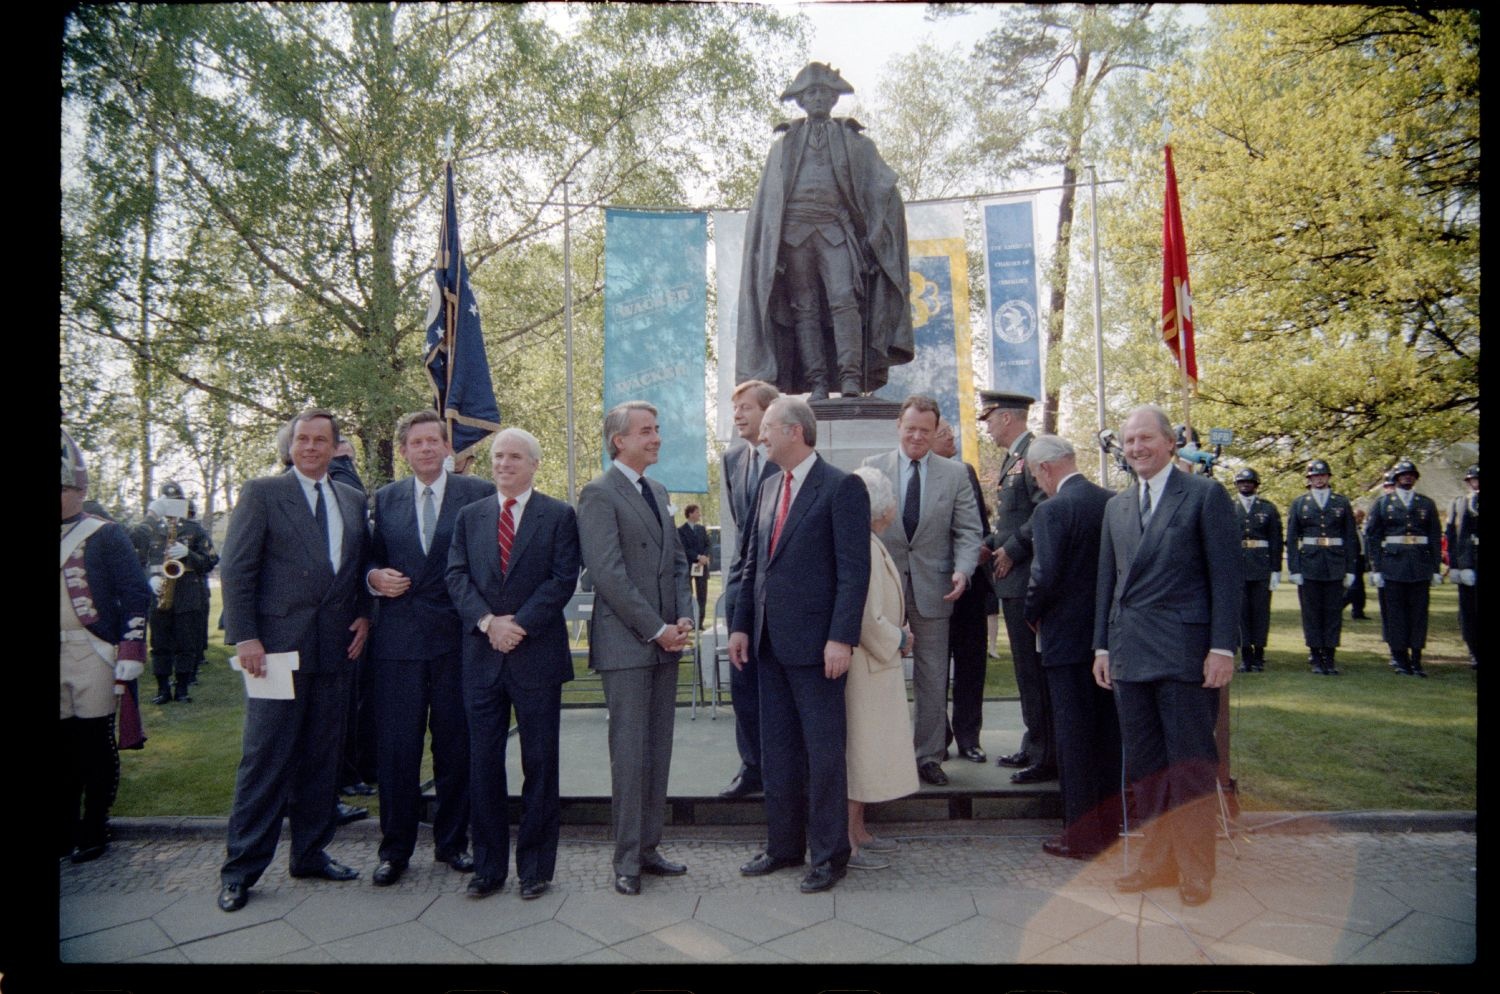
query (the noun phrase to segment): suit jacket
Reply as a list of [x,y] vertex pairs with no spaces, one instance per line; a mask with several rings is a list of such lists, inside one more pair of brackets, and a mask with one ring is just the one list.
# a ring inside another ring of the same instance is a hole
[[1068,479],[1054,496],[1038,506],[1032,519],[1034,547],[1024,611],[1026,621],[1037,627],[1043,667],[1092,663],[1092,634],[1095,610],[1094,591],[1096,584],[1102,526],[1106,507],[1115,494],[1080,475]]
[[386,659],[427,659],[458,654],[461,643],[459,620],[445,578],[454,524],[460,511],[469,504],[494,495],[495,487],[492,482],[449,472],[428,553],[422,552],[420,538],[420,514],[413,476],[383,486],[376,494],[370,559],[366,571],[394,567],[411,580],[411,587],[401,597],[376,599],[377,614],[370,636],[370,656]]
[[753,446],[742,439],[724,452],[721,478],[725,487],[732,520],[736,531],[734,556],[725,574],[724,593],[724,614],[727,622],[732,624],[739,587],[740,568],[749,534],[752,530],[753,507],[762,482],[780,471],[769,459],[761,460],[759,477],[751,480]]
[[1201,683],[1204,658],[1210,649],[1237,646],[1244,583],[1237,528],[1229,496],[1217,482],[1171,468],[1161,497],[1142,532],[1139,482],[1109,500],[1100,540],[1095,603],[1094,648],[1109,650],[1111,678],[1127,681],[1179,680]]
[[642,494],[619,469],[613,466],[581,488],[577,513],[583,562],[593,579],[596,596],[590,626],[590,667],[599,671],[650,666],[677,659],[652,641],[664,624],[675,624],[678,618],[696,618],[696,607],[690,593],[687,561],[676,531],[666,513],[670,501],[663,485],[646,477],[656,499],[658,512],[654,517]]
[[[977,565],[982,537],[978,508],[963,464],[933,454],[927,459],[920,515],[914,535],[908,541],[900,514],[880,536],[903,578],[910,580],[917,612],[928,618],[950,617],[954,602],[942,600],[952,589],[952,576],[955,571],[971,577]],[[900,500],[901,461],[906,458],[899,449],[863,460],[865,465],[878,469],[887,477]]]
[[1012,561],[1013,567],[1006,577],[994,581],[996,593],[1002,598],[1025,597],[1029,579],[1029,566],[1033,543],[1031,518],[1035,510],[1047,497],[1035,479],[1025,458],[1034,435],[1028,431],[1013,443],[1000,467],[998,500],[993,520],[993,531],[987,541],[991,548],[1003,549]]
[[[1279,574],[1282,562],[1283,536],[1281,517],[1275,505],[1258,496],[1254,496],[1248,513],[1241,499],[1236,496],[1231,498],[1242,539],[1242,561],[1246,581],[1266,581],[1273,572]],[[1266,542],[1264,546],[1244,546],[1245,541]],[[1357,543],[1354,552],[1357,556]]]
[[755,653],[760,653],[762,634],[768,631],[776,657],[783,666],[822,665],[824,644],[832,640],[858,646],[870,577],[869,498],[863,481],[832,466],[819,456],[811,467],[790,508],[774,553],[768,550],[783,485],[781,471],[762,485],[740,575],[740,590],[731,631],[749,633]]
[[364,581],[369,542],[363,494],[336,481],[331,484],[343,520],[342,559],[336,572],[329,563],[327,537],[320,533],[295,473],[249,480],[244,486],[228,527],[220,568],[224,608],[225,642],[232,644],[259,638],[267,652],[298,651],[302,673],[331,672],[345,661],[354,619],[370,616],[370,597]]
[[[464,686],[490,687],[507,671],[520,687],[534,687],[573,680],[572,662],[563,610],[576,587],[580,563],[578,526],[574,510],[568,504],[534,490],[518,525],[506,573],[501,572],[497,537],[501,503],[493,493],[459,510],[447,556],[446,588],[461,621]],[[492,648],[487,635],[478,630],[478,621],[486,614],[510,615],[528,634],[512,652],[503,653]]]
[[690,566],[702,555],[708,555],[710,551],[710,544],[706,528],[703,525],[685,521],[678,529],[678,535],[684,549],[684,554]]

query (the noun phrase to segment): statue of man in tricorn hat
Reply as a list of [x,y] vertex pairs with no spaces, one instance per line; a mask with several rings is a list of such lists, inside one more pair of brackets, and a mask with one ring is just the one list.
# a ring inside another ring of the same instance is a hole
[[896,176],[853,118],[829,118],[838,96],[854,90],[830,65],[814,62],[802,69],[780,99],[795,100],[807,117],[778,126],[761,182],[747,219],[738,314],[736,383],[759,378],[788,393],[810,393],[812,400],[827,399],[835,385],[843,397],[874,392],[887,382],[889,366],[910,362],[915,354],[910,308],[907,228]]

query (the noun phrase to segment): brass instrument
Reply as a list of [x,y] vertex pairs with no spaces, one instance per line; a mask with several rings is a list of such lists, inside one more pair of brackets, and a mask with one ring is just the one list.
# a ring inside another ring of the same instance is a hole
[[[185,572],[185,564],[179,559],[164,559],[161,569],[164,578],[162,588],[158,597],[158,609],[164,611],[172,608],[175,583]],[[177,517],[170,517],[165,547],[170,548],[176,541]]]

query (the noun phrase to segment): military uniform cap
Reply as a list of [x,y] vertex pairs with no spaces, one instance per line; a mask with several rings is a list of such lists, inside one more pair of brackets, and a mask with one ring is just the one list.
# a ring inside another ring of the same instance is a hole
[[1251,468],[1244,468],[1236,473],[1233,481],[1237,484],[1243,482],[1251,482],[1259,485],[1260,481],[1257,472]]
[[1027,410],[1037,399],[1024,393],[987,390],[981,390],[979,394],[982,407],[994,407],[1002,409],[1012,409]]
[[1414,463],[1406,459],[1397,462],[1392,468],[1391,473],[1392,479],[1408,473],[1420,478],[1420,474]]
[[87,491],[88,487],[88,474],[82,453],[66,430],[61,430],[61,486]]
[[1326,461],[1319,459],[1315,459],[1308,463],[1305,474],[1306,476],[1321,475],[1332,475],[1330,466]]
[[1395,475],[1393,471],[1387,471],[1384,475],[1382,481],[1382,486],[1395,486]]
[[181,499],[184,497],[184,493],[180,485],[175,481],[168,481],[160,487],[160,496],[166,498]]
[[780,97],[783,102],[793,100],[805,90],[815,85],[824,85],[837,94],[850,94],[854,92],[853,87],[843,79],[838,70],[825,63],[811,62],[800,71],[792,82],[783,92]]
[[1471,479],[1478,479],[1480,476],[1480,469],[1478,463],[1468,468],[1463,478],[1466,480]]

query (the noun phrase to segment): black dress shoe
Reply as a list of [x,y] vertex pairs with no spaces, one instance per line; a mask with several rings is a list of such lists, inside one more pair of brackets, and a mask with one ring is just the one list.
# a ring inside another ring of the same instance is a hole
[[544,880],[521,880],[519,890],[519,896],[524,900],[531,900],[541,897],[549,888],[549,882]]
[[931,785],[940,786],[946,785],[950,782],[939,764],[935,762],[929,762],[920,765],[918,769],[919,778],[924,782]]
[[687,867],[683,864],[670,861],[655,852],[645,854],[642,858],[640,870],[644,874],[663,876],[672,876],[681,875],[687,873]]
[[249,887],[242,883],[224,883],[221,888],[217,901],[218,907],[225,912],[234,912],[243,908],[248,900]]
[[1211,898],[1211,889],[1210,882],[1206,880],[1184,879],[1179,884],[1179,895],[1183,905],[1194,906],[1202,905]]
[[162,692],[155,695],[151,700],[152,705],[162,705],[172,701],[172,697],[170,693],[166,692]]
[[454,870],[461,873],[473,872],[475,865],[472,856],[467,850],[454,854],[439,854],[435,856],[436,861],[448,864]]
[[1029,784],[1053,781],[1058,778],[1056,766],[1045,766],[1037,764],[1018,771],[1010,777],[1011,782],[1017,784]]
[[622,875],[615,876],[614,888],[617,893],[631,896],[640,894],[641,888],[640,875]]
[[360,872],[329,858],[322,866],[309,871],[294,871],[289,874],[295,878],[316,878],[339,882],[354,880],[360,876]]
[[342,802],[336,802],[336,824],[342,826],[366,818],[370,814],[367,808],[346,804]]
[[1117,891],[1124,893],[1135,893],[1157,887],[1164,887],[1173,885],[1176,881],[1175,873],[1169,870],[1152,873],[1142,869],[1138,869],[1114,882]]
[[340,793],[344,796],[372,796],[377,792],[375,788],[362,781],[352,784],[345,785],[340,787]]
[[468,897],[478,899],[486,897],[501,889],[504,884],[504,877],[490,877],[476,874],[467,884],[466,893]]
[[835,867],[830,863],[826,862],[815,865],[804,878],[799,885],[799,890],[803,893],[815,893],[828,890],[840,879],[844,877],[847,871],[845,867]]
[[987,756],[984,751],[977,746],[966,747],[960,748],[959,755],[963,758],[975,763],[982,764],[987,763]]
[[408,865],[405,861],[389,860],[382,860],[377,867],[372,876],[373,885],[379,887],[389,886],[396,883],[403,874]]
[[1099,849],[1088,849],[1072,846],[1066,843],[1062,837],[1057,837],[1044,842],[1042,848],[1047,854],[1060,857],[1081,860],[1090,860],[1099,854]]
[[71,863],[78,864],[92,861],[104,855],[108,848],[107,842],[78,848],[70,854]]
[[1028,757],[1025,752],[1016,752],[1018,753],[998,757],[996,762],[998,766],[1014,768],[1024,768],[1031,764]]
[[729,784],[718,796],[723,799],[733,799],[763,793],[763,785],[759,771],[743,765],[740,770]]
[[781,869],[802,866],[805,860],[799,858],[785,858],[773,857],[763,851],[747,863],[740,867],[741,874],[745,876],[759,876],[766,875]]

